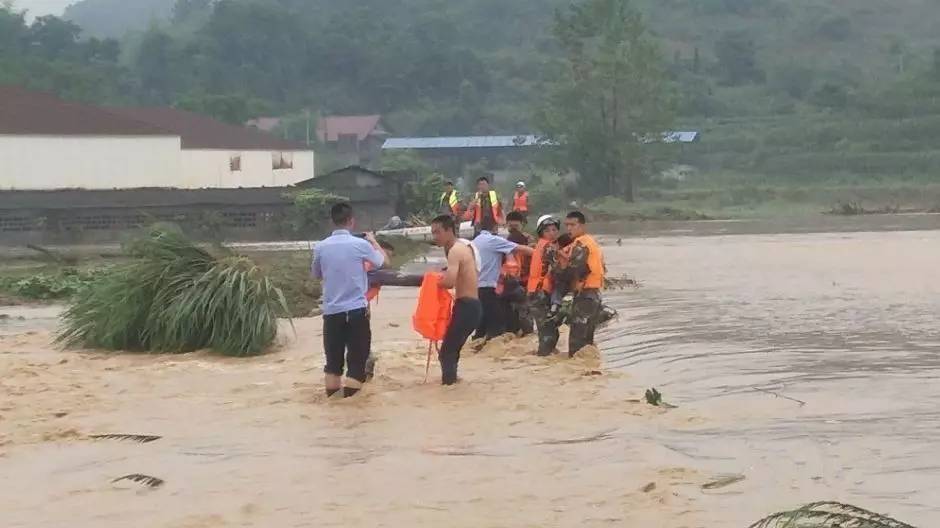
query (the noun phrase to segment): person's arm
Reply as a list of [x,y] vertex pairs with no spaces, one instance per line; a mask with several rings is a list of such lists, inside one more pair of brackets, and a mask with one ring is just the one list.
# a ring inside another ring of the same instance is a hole
[[368,248],[364,247],[365,251],[364,260],[371,263],[375,269],[382,268],[389,260],[385,251],[379,244],[372,233],[366,233],[365,240],[372,247]]
[[461,262],[461,256],[464,251],[470,250],[461,244],[456,244],[449,250],[447,258],[447,267],[442,273],[442,279],[439,284],[439,288],[448,289],[455,287]]
[[526,245],[517,245],[513,252],[518,255],[530,257],[534,254],[534,248]]
[[320,259],[320,253],[314,248],[314,254],[311,266],[311,276],[319,280],[323,278],[322,265]]

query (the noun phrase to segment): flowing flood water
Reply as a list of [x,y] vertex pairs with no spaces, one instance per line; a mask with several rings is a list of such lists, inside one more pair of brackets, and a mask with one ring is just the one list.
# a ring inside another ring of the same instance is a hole
[[[819,233],[719,235],[730,227],[700,224],[675,236],[624,239],[622,247],[608,247],[607,259],[612,272],[628,272],[642,282],[641,291],[608,296],[622,314],[618,324],[601,335],[607,364],[659,388],[669,402],[701,411],[708,424],[693,430],[657,429],[656,434],[677,451],[700,460],[733,460],[751,467],[764,467],[775,479],[764,484],[766,493],[779,493],[787,487],[825,489],[821,498],[837,497],[926,524],[940,519],[940,461],[936,454],[940,424],[940,230]],[[867,220],[870,228],[901,227],[896,219]],[[917,228],[937,217],[917,217],[911,223]],[[763,231],[746,224],[741,231]],[[838,223],[843,229],[853,227],[845,220]]]
[[[423,384],[427,346],[409,329],[415,290],[385,288],[373,315],[374,348],[379,358],[378,376],[356,399],[326,402],[321,392],[321,332],[319,319],[296,320],[274,353],[251,359],[220,358],[203,353],[172,357],[61,351],[51,344],[54,309],[0,308],[0,416],[0,526],[73,528],[287,526],[533,527],[568,526],[745,527],[767,514],[817,500],[839,500],[888,514],[925,528],[940,518],[940,462],[934,451],[940,432],[940,216],[825,219],[825,225],[777,225],[755,222],[631,224],[629,235],[603,237],[610,272],[639,278],[642,287],[607,294],[621,317],[599,333],[600,358],[589,353],[573,360],[535,358],[532,339],[492,344],[478,354],[463,353],[460,386],[443,388],[433,382],[440,373],[432,361],[430,383]],[[667,410],[642,403],[643,390],[655,386],[675,408]],[[92,438],[105,433],[150,434],[163,437],[148,443]],[[158,477],[164,484],[153,489],[118,477],[137,473]]]

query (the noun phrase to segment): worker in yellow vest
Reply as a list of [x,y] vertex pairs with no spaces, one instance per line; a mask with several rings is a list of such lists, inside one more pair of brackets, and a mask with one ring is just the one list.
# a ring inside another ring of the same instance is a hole
[[516,190],[513,196],[513,212],[518,212],[527,218],[529,210],[529,196],[524,182],[520,181],[516,185]]
[[584,347],[594,344],[595,333],[602,311],[601,290],[604,284],[605,270],[603,254],[599,244],[588,234],[585,215],[577,210],[568,214],[565,220],[566,229],[573,239],[565,268],[565,281],[569,283],[574,295],[570,317],[569,356],[573,356]]
[[444,184],[444,191],[441,196],[439,202],[439,214],[455,216],[459,215],[459,198],[452,181],[446,181]]
[[479,178],[477,182],[477,190],[465,214],[464,219],[471,221],[474,228],[474,238],[479,234],[484,218],[491,218],[497,226],[504,224],[502,207],[497,193],[490,188],[490,182],[488,178],[484,176]]

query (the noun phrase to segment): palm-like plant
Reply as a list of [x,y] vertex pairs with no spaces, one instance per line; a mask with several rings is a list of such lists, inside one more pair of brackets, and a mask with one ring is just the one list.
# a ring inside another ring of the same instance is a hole
[[273,342],[277,331],[277,317],[288,313],[283,293],[246,257],[230,255],[217,258],[177,232],[155,229],[146,237],[131,242],[125,249],[131,261],[114,269],[76,297],[63,315],[63,324],[57,339],[65,345],[120,350],[164,352],[186,352],[206,348],[228,355],[239,356],[258,354]]
[[889,517],[850,505],[836,502],[815,502],[794,510],[773,514],[750,526],[750,528],[913,528],[912,526]]

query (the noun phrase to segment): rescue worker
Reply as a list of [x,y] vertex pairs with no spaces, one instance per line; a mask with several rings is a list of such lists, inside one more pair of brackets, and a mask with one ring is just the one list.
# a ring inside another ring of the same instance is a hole
[[440,284],[440,288],[455,288],[455,300],[450,321],[439,352],[439,359],[442,371],[442,385],[452,385],[458,382],[458,367],[461,350],[469,337],[479,325],[484,310],[478,298],[478,266],[473,247],[458,237],[458,227],[452,215],[441,215],[433,220],[431,224],[432,236],[436,244],[444,249],[447,260],[447,267]]
[[513,198],[513,206],[512,211],[520,213],[523,217],[527,219],[529,210],[529,195],[526,189],[526,185],[522,180],[516,183],[516,189]]
[[473,240],[473,245],[480,258],[481,264],[481,270],[478,277],[478,296],[483,308],[483,316],[474,338],[478,339],[484,337],[488,340],[501,335],[506,332],[507,315],[508,304],[504,297],[497,293],[500,272],[506,256],[514,253],[515,258],[522,256],[531,256],[534,250],[530,247],[516,244],[493,234],[496,228],[494,219],[487,217],[482,220],[481,233]]
[[457,216],[459,213],[459,196],[455,189],[452,181],[446,181],[444,185],[444,191],[441,196],[439,202],[439,214]]
[[[509,254],[504,261],[504,269],[501,278],[503,285],[503,295],[509,303],[507,327],[508,332],[521,336],[530,335],[533,331],[533,323],[528,305],[526,291],[530,269],[531,257],[525,256],[515,257]],[[526,219],[524,215],[516,210],[506,216],[509,233],[506,238],[510,241],[523,246],[535,247],[535,238],[525,231]]]
[[569,347],[569,357],[572,357],[585,346],[594,345],[595,331],[600,319],[602,308],[601,290],[604,284],[605,270],[603,254],[599,244],[588,234],[585,215],[577,210],[566,215],[565,226],[573,241],[559,256],[561,260],[566,261],[562,278],[569,286],[574,295],[569,323],[570,328]]
[[381,268],[387,261],[387,256],[373,235],[369,233],[360,238],[351,234],[355,221],[352,207],[347,203],[340,203],[333,206],[330,213],[335,229],[331,236],[316,244],[312,266],[312,275],[322,281],[323,345],[326,358],[325,375],[325,389],[328,397],[340,391],[345,398],[358,393],[367,378],[367,364],[371,350],[371,330],[367,299],[368,279],[365,263],[369,263],[373,269]]
[[479,178],[477,182],[477,190],[464,216],[464,220],[470,220],[474,228],[474,238],[480,234],[484,220],[491,219],[494,226],[502,225],[504,221],[503,217],[502,206],[497,193],[490,188],[490,182],[488,178],[484,176]]
[[527,285],[529,309],[534,318],[538,336],[538,347],[537,356],[548,356],[554,353],[559,339],[558,321],[550,316],[551,304],[551,295],[554,288],[552,273],[558,248],[556,242],[560,232],[560,221],[549,215],[544,215],[537,220],[536,231],[539,238],[532,257]]

